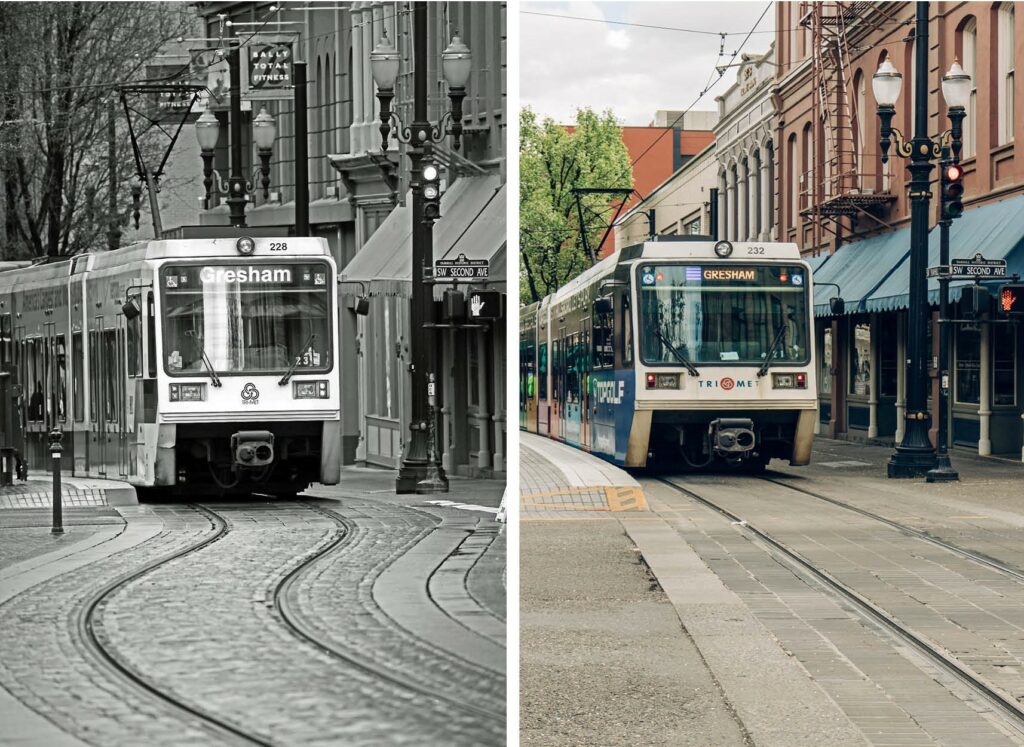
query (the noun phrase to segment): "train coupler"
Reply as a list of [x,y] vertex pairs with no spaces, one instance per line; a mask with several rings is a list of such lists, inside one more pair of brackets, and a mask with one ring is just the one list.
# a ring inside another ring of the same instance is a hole
[[231,436],[231,448],[236,466],[243,468],[257,468],[269,465],[274,460],[274,434],[268,431],[239,431]]
[[733,458],[745,456],[755,448],[756,440],[752,419],[742,418],[719,418],[710,422],[709,427],[710,443],[715,454],[722,457]]

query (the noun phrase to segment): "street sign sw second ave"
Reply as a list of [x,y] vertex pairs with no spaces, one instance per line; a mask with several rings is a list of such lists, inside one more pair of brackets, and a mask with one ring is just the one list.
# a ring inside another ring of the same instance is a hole
[[434,279],[439,280],[468,281],[487,279],[489,275],[489,259],[468,259],[464,253],[453,259],[443,259],[435,260]]
[[1007,277],[1007,260],[993,260],[985,259],[980,253],[976,253],[973,258],[961,259],[952,259],[949,266],[939,266],[928,268],[928,277],[949,277],[955,279],[1003,279]]

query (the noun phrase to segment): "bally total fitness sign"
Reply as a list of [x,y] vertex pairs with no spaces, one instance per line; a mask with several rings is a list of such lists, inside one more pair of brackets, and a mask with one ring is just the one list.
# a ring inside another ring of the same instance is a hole
[[247,62],[244,67],[246,78],[243,82],[243,97],[250,99],[261,100],[291,98],[293,94],[293,86],[294,36],[277,36],[261,35],[241,48]]

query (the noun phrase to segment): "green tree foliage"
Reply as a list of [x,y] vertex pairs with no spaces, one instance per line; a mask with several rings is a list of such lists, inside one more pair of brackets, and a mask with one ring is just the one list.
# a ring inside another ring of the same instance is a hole
[[[105,246],[105,232],[126,219],[130,204],[126,182],[136,171],[127,137],[123,110],[117,102],[117,169],[112,180],[107,165],[107,127],[109,106],[116,100],[116,85],[142,79],[146,62],[151,62],[163,44],[195,25],[195,10],[182,3],[120,2],[0,2],[0,172],[4,193],[0,208],[3,230],[0,259],[60,256]],[[107,216],[107,196],[120,185],[117,215]],[[146,106],[144,101],[130,100],[132,106]]]
[[614,115],[608,110],[599,115],[588,109],[579,109],[572,133],[549,118],[539,122],[535,113],[526,107],[520,114],[520,291],[522,303],[531,303],[551,293],[590,266],[581,238],[581,229],[585,233],[594,252],[613,214],[609,195],[587,195],[582,197],[584,224],[581,228],[573,188],[633,188],[633,179],[630,158]]

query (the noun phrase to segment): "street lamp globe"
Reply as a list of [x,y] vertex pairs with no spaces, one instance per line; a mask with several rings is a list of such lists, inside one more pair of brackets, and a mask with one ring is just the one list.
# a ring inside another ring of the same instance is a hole
[[442,53],[442,71],[444,77],[450,88],[465,88],[471,72],[472,60],[470,49],[458,36],[454,36],[450,44]]
[[881,107],[894,107],[900,93],[902,85],[902,75],[893,65],[887,56],[880,65],[877,72],[873,75],[872,82],[873,93],[877,104]]
[[267,151],[271,150],[275,141],[277,132],[276,122],[273,116],[269,114],[264,105],[258,115],[253,119],[253,136],[258,149],[263,151]]
[[197,138],[201,151],[208,152],[212,152],[215,148],[218,141],[220,125],[216,117],[208,107],[197,120],[195,124]]
[[385,34],[370,54],[371,71],[374,82],[380,90],[393,90],[399,70],[400,58],[397,50]]
[[941,83],[943,98],[949,107],[965,109],[969,101],[971,90],[971,76],[965,72],[958,61],[955,59],[949,70],[943,78]]

